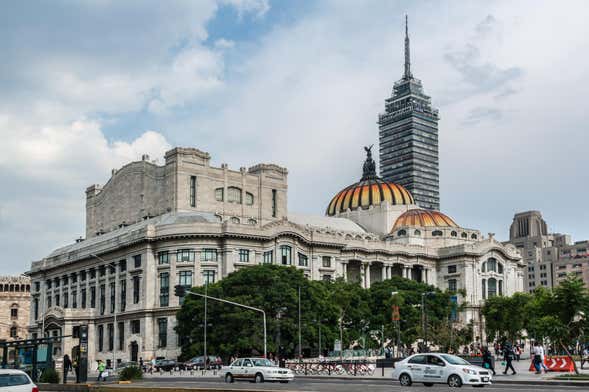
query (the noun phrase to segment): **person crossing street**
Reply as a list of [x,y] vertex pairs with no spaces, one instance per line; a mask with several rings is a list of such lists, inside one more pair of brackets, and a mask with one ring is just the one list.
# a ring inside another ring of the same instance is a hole
[[506,363],[506,367],[503,373],[503,374],[507,374],[507,370],[511,369],[513,375],[517,374],[513,366],[512,361],[514,360],[515,356],[511,343],[507,342],[504,347],[503,351],[504,355],[504,359]]

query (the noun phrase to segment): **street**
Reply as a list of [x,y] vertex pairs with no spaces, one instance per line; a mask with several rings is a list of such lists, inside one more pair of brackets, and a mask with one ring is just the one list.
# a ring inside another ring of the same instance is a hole
[[[381,379],[369,380],[339,379],[317,379],[300,377],[288,384],[273,383],[255,384],[244,382],[236,382],[229,385],[224,383],[221,379],[205,378],[188,378],[172,380],[166,377],[154,378],[131,384],[137,386],[171,388],[201,388],[205,387],[220,388],[229,387],[238,390],[263,390],[320,391],[354,392],[361,391],[369,392],[402,391],[408,390],[416,392],[438,390],[449,390],[448,385],[436,385],[432,387],[428,387],[418,384],[408,388],[402,388],[397,382]],[[546,385],[506,384],[497,384],[483,388],[484,390],[530,392],[547,391],[564,391],[585,389],[585,387]],[[462,388],[471,388],[469,385]]]

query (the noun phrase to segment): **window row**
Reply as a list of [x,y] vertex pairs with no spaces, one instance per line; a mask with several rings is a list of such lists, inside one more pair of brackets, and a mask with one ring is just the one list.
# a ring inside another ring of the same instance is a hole
[[[158,263],[161,265],[170,263],[174,258],[177,263],[190,263],[195,262],[196,258],[196,251],[193,249],[181,249],[174,251],[161,251],[157,253]],[[218,253],[217,249],[211,248],[205,248],[200,251],[200,261],[205,262],[218,262]]]
[[487,261],[483,262],[481,268],[481,272],[496,272],[500,274],[504,274],[504,267],[502,263],[493,258],[489,258]]
[[[159,300],[161,308],[169,306],[170,288],[170,276],[169,272],[161,272],[159,275]],[[193,271],[180,271],[178,274],[178,285],[182,285],[188,292],[193,286]],[[216,271],[210,270],[205,270],[202,274],[204,284],[211,284],[215,283]],[[183,304],[183,298],[180,298],[180,304]]]
[[[242,204],[243,200],[242,195],[245,194],[245,205],[254,205],[254,195],[249,192],[243,192],[241,188],[231,186],[227,188],[227,202],[234,203]],[[216,188],[215,191],[215,200],[221,202],[225,201],[224,188]]]
[[503,294],[503,280],[498,280],[494,278],[487,279],[482,279],[482,298],[485,299],[493,297],[497,295],[502,296]]
[[[115,336],[114,325],[112,322],[107,324],[102,324],[97,326],[96,334],[97,348],[99,352],[108,351],[114,351]],[[116,337],[117,343],[117,350],[121,351],[125,351],[125,322],[118,322],[117,325]],[[141,334],[141,320],[137,319],[129,321],[130,334]],[[75,337],[79,336],[79,331],[76,335],[76,327],[74,327],[73,336]],[[105,346],[105,329],[106,331],[106,344]],[[160,322],[161,319],[158,319],[158,327]],[[167,330],[167,324],[166,326],[166,332]]]
[[[435,230],[431,232],[431,236],[434,237],[440,237],[444,235],[443,231],[439,230]],[[397,236],[399,237],[408,235],[406,229],[401,229],[397,231]],[[421,230],[417,229],[416,228],[413,232],[414,237],[415,236],[421,236]],[[458,232],[456,231],[451,231],[450,234],[451,237],[458,237]],[[466,239],[468,238],[468,234],[466,232],[462,232],[460,236],[462,238]],[[476,239],[478,238],[477,234],[473,233],[472,233],[470,237],[472,239]]]
[[28,284],[0,284],[0,292],[30,292],[30,285]]

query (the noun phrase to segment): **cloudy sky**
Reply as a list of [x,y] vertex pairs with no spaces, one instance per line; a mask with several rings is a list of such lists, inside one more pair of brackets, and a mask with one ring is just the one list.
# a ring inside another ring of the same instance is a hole
[[461,224],[506,239],[514,211],[540,209],[553,231],[571,233],[574,240],[589,239],[588,174],[587,88],[589,79],[589,9],[584,1],[328,1],[215,0],[181,1],[59,1],[11,2],[3,5],[0,22],[0,274],[15,274],[27,270],[31,262],[84,233],[84,190],[89,184],[106,182],[112,170],[147,153],[161,161],[164,151],[172,146],[193,146],[211,153],[215,165],[226,163],[235,168],[271,161],[289,168],[289,211],[322,214],[333,193],[359,179],[364,155],[363,146],[378,142],[377,116],[402,73],[404,13],[409,14],[413,72],[440,111],[441,209]]

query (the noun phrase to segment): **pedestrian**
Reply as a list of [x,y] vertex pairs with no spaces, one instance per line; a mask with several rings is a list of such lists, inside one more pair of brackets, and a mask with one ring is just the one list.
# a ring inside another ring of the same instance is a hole
[[492,355],[488,348],[489,347],[483,347],[482,359],[483,363],[482,362],[483,368],[491,370],[493,373],[493,375],[497,375],[496,374],[493,364],[493,360]]
[[156,366],[156,361],[155,357],[152,357],[151,361],[149,362],[151,362],[150,373],[151,375],[154,371]]
[[65,354],[63,360],[63,383],[66,384],[67,382],[67,376],[68,372],[72,370],[72,363],[68,355],[69,354]]
[[537,374],[541,374],[542,353],[539,342],[535,341],[532,351],[533,357],[533,364],[536,371],[535,373]]
[[520,362],[521,352],[522,354],[519,344],[516,344],[514,350],[515,357],[516,361]]
[[513,375],[517,374],[513,366],[512,362],[515,357],[512,346],[509,342],[506,342],[503,351],[504,359],[506,363],[506,367],[503,373],[503,374],[507,374],[507,370],[511,369]]
[[145,371],[144,366],[144,362],[142,357],[140,357],[139,362],[139,366],[142,373]]
[[106,381],[106,376],[102,377],[105,372],[106,367],[105,366],[104,362],[101,362],[103,361],[99,359],[97,368],[98,372],[97,382],[104,381]]
[[540,343],[539,342],[539,347],[540,351],[541,359],[540,365],[543,369],[545,373],[548,372],[549,369],[546,367],[545,362],[545,353],[543,345]]
[[587,347],[586,345],[582,351],[581,358],[581,369],[583,369],[583,366],[585,362],[589,362],[589,344]]
[[80,383],[80,370],[79,359],[74,359],[73,364],[73,368],[75,373],[76,379],[76,383]]

